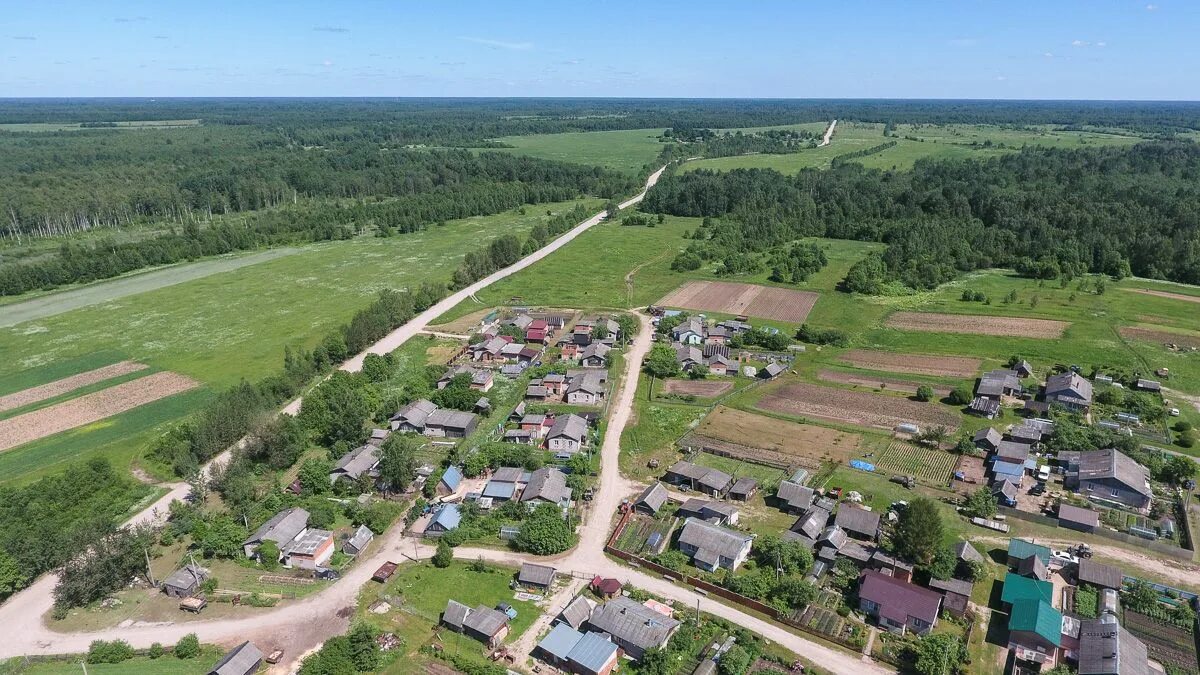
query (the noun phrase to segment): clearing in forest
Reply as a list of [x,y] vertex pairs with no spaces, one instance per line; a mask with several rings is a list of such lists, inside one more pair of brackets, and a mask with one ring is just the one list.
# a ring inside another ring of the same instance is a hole
[[712,281],[689,281],[661,299],[658,304],[670,307],[750,316],[792,323],[803,323],[819,298],[819,294],[812,292],[748,284]]
[[901,423],[916,423],[922,426],[942,426],[952,433],[960,424],[959,416],[933,403],[922,403],[889,395],[854,391],[795,382],[777,388],[762,397],[755,407],[765,411],[891,430]]
[[106,380],[147,369],[147,365],[130,361],[123,361],[84,372],[0,397],[0,412],[10,410],[39,402]]
[[967,357],[908,354],[860,349],[855,349],[843,353],[840,358],[844,362],[856,367],[865,369],[916,374],[940,377],[966,378],[975,376],[981,365],[981,360]]
[[194,380],[172,372],[159,372],[146,377],[119,384],[109,388],[37,410],[0,421],[0,452],[51,435],[96,422],[171,395],[192,389],[199,385]]
[[1006,317],[979,315],[962,315],[914,312],[897,312],[888,317],[886,325],[892,328],[924,332],[957,333],[1009,337],[1044,338],[1060,338],[1071,323],[1063,321],[1017,317]]
[[[780,420],[719,405],[699,426],[689,442],[716,454],[777,466],[815,466],[822,461],[846,462],[858,448],[862,436],[824,427]],[[709,439],[718,441],[710,444]]]

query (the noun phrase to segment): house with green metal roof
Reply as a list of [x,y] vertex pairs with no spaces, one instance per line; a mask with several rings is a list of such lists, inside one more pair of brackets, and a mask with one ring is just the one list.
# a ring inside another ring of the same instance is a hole
[[1060,649],[1062,645],[1063,615],[1044,600],[1026,598],[1016,600],[1013,604],[1009,619],[1009,648],[1013,650],[1017,660],[1052,666],[1057,663]]
[[1013,538],[1009,540],[1008,552],[1008,566],[1013,569],[1022,561],[1035,556],[1039,559],[1043,566],[1048,565],[1051,557],[1051,551],[1048,547],[1036,544],[1026,540]]
[[1009,571],[1005,578],[1002,590],[1002,602],[1009,605],[1015,605],[1018,601],[1025,600],[1043,601],[1047,603],[1052,603],[1054,594],[1052,583],[1034,578],[1022,576]]

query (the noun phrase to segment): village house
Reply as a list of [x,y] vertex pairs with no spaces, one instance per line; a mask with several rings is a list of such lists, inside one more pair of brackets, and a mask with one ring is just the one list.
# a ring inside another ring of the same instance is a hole
[[[556,624],[565,624],[576,630],[581,629],[590,617],[595,607],[596,603],[584,596],[580,595],[575,597],[571,602],[567,604],[555,619]],[[596,582],[593,580],[593,587]]]
[[967,610],[973,586],[972,582],[954,578],[943,580],[931,579],[928,584],[931,589],[940,592],[942,596],[942,606],[945,611],[957,617],[963,617]]
[[587,346],[579,355],[580,365],[586,368],[605,368],[608,364],[608,353],[613,350],[601,341]]
[[975,433],[973,440],[976,448],[989,452],[996,450],[999,444],[1002,440],[1002,435],[995,429],[991,427],[987,427]]
[[520,501],[524,503],[548,503],[563,506],[568,506],[572,496],[572,490],[567,484],[566,475],[556,467],[542,467],[533,472],[528,479],[525,487],[521,494]]
[[444,497],[454,494],[457,490],[463,478],[463,475],[460,467],[456,465],[452,465],[445,470],[442,475],[436,488],[437,496]]
[[678,485],[684,485],[713,497],[723,497],[728,491],[732,484],[732,476],[719,470],[701,466],[685,461],[678,461],[668,469],[664,478],[666,482]]
[[1018,485],[1007,479],[995,480],[992,486],[992,493],[999,504],[1008,507],[1016,507],[1018,503],[1019,489]]
[[835,525],[843,530],[850,536],[868,542],[874,542],[878,537],[880,518],[880,513],[847,504],[843,504],[838,510],[835,519]]
[[976,396],[998,401],[1004,397],[1013,397],[1018,395],[1022,389],[1018,374],[1010,369],[996,369],[983,374],[976,389]]
[[243,542],[244,554],[248,557],[255,557],[259,546],[266,541],[272,541],[282,550],[287,545],[302,535],[307,529],[309,514],[306,510],[298,507],[294,507],[278,513],[262,525]]
[[1064,487],[1075,491],[1089,499],[1103,504],[1127,507],[1144,512],[1149,510],[1152,494],[1149,471],[1144,467],[1117,450],[1110,448],[1101,450],[1080,452],[1063,452],[1059,454],[1058,461],[1066,464]]
[[1079,507],[1063,502],[1058,505],[1057,515],[1060,527],[1086,532],[1093,532],[1099,526],[1099,514],[1094,510]]
[[425,530],[425,534],[431,536],[438,536],[457,528],[461,521],[461,514],[458,503],[447,503],[439,507],[434,513]]
[[438,409],[437,405],[425,399],[420,399],[402,407],[389,419],[392,431],[404,433],[424,433],[426,421],[431,414]]
[[692,498],[685,501],[678,509],[677,516],[681,518],[695,518],[719,525],[736,525],[739,517],[739,509],[729,504],[696,498]]
[[881,627],[894,633],[902,634],[911,631],[919,635],[928,634],[936,624],[941,606],[942,598],[938,593],[887,575],[875,570],[866,570],[860,578],[859,608],[877,621]]
[[1029,458],[1030,448],[1028,445],[1007,440],[1004,440],[999,443],[995,451],[994,458],[1008,462],[1023,464]]
[[470,388],[482,392],[488,392],[494,385],[494,375],[491,370],[462,365],[458,365],[447,370],[436,384],[438,390],[444,389],[456,377],[462,375],[470,377]]
[[1008,434],[1008,441],[1026,445],[1031,447],[1035,446],[1041,441],[1043,434],[1042,430],[1037,426],[1035,426],[1036,420],[1032,420],[1013,427]]
[[633,509],[651,516],[656,515],[668,499],[669,494],[664,485],[660,482],[656,482],[643,490],[633,503]]
[[564,623],[559,623],[537,645],[535,652],[548,663],[563,671],[577,675],[607,675],[615,669],[622,652],[618,646],[601,634],[593,632],[583,633]]
[[262,652],[249,641],[245,641],[227,653],[208,671],[206,675],[250,675],[258,672],[264,660]]
[[704,341],[705,344],[713,344],[722,345],[727,344],[732,338],[733,333],[726,327],[718,325],[714,327],[707,329]]
[[1013,651],[1016,660],[1053,668],[1058,661],[1062,645],[1063,615],[1046,600],[1030,598],[1020,598],[1012,602],[1008,625],[1009,631],[1008,647]]
[[484,364],[494,364],[507,362],[510,358],[504,354],[504,350],[513,344],[513,338],[506,336],[495,336],[469,346],[468,351],[472,360]]
[[475,430],[479,418],[477,414],[442,408],[438,408],[426,418],[423,432],[425,436],[452,438],[463,438]]
[[[443,623],[456,630],[483,643],[489,648],[494,648],[503,642],[509,631],[509,617],[504,613],[495,609],[482,605],[467,610],[463,616],[462,604],[450,599],[443,615]],[[457,628],[451,620],[458,622]]]
[[775,497],[782,503],[784,510],[793,513],[800,513],[806,510],[812,505],[815,493],[813,489],[789,480],[780,481]]
[[596,373],[587,373],[572,377],[566,391],[566,402],[573,405],[595,405],[601,402],[605,393],[605,388],[602,380]]
[[547,374],[540,379],[540,384],[545,387],[548,394],[553,397],[562,397],[566,391],[568,378],[565,374],[552,372]]
[[644,656],[647,650],[664,646],[680,626],[681,622],[623,596],[612,599],[596,608],[586,624],[590,630],[609,635],[614,643],[622,649],[632,659],[639,660]]
[[1047,403],[1058,404],[1072,411],[1087,413],[1092,404],[1093,392],[1092,383],[1075,372],[1066,372],[1048,377],[1044,390],[1044,398]]
[[726,355],[720,354],[712,354],[714,355],[704,357],[705,364],[711,374],[719,376],[732,376],[737,374],[738,368],[738,363]]
[[700,568],[711,572],[721,568],[735,570],[746,560],[750,553],[753,539],[750,535],[726,529],[714,524],[694,518],[688,518],[679,536],[678,542],[680,551],[692,558],[693,564]]
[[1148,649],[1144,643],[1127,630],[1120,626],[1115,615],[1106,613],[1097,619],[1083,621],[1081,625],[1078,654],[1078,675],[1149,675],[1159,671],[1150,669],[1148,661]]
[[736,480],[731,487],[728,494],[728,498],[739,501],[747,501],[758,491],[758,480],[748,477],[743,477]]
[[367,444],[374,445],[378,447],[382,445],[390,435],[390,429],[379,429],[377,428],[372,430],[367,440]]
[[553,426],[555,419],[554,414],[528,413],[521,417],[518,423],[519,429],[529,433],[532,438],[539,441],[545,437]]
[[809,548],[814,548],[818,539],[824,530],[831,515],[830,511],[815,505],[802,514],[787,532],[783,533],[783,538],[792,541],[798,541]]
[[585,419],[572,413],[558,417],[546,437],[547,449],[553,452],[558,456],[568,456],[578,452],[588,445],[588,426]]
[[696,346],[683,344],[678,344],[674,347],[676,355],[676,360],[679,364],[682,371],[688,372],[698,365],[704,365],[705,362],[702,351]]
[[329,475],[330,483],[336,483],[339,479],[354,482],[365,476],[375,479],[378,475],[377,467],[379,463],[379,447],[368,444],[359,447],[343,455],[334,466]]
[[699,345],[704,343],[706,331],[705,326],[703,321],[697,317],[691,317],[672,329],[671,334],[672,340],[683,345]]
[[304,533],[285,546],[281,548],[281,561],[285,566],[313,570],[325,565],[331,559],[335,546],[334,535],[332,531],[316,529],[307,529]]

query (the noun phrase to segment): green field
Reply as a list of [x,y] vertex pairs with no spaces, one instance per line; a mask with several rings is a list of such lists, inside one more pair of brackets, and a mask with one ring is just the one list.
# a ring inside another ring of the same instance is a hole
[[637,129],[629,130],[528,135],[503,137],[495,140],[513,147],[504,151],[546,159],[564,161],[580,164],[601,166],[638,175],[645,166],[656,159],[662,147],[658,139],[664,129]]
[[[382,289],[402,289],[427,280],[446,281],[462,256],[502,233],[524,234],[550,210],[568,209],[573,203],[542,205],[524,215],[514,212],[455,221],[425,232],[388,238],[362,237],[353,240],[315,244],[273,259],[0,329],[0,391],[12,392],[123,359],[139,360],[155,369],[178,371],[209,386],[171,397],[81,428],[0,453],[0,474],[4,481],[27,480],[74,458],[104,455],[124,466],[134,465],[147,444],[162,427],[198,408],[217,388],[278,372],[285,345],[309,347],[371,300]],[[112,283],[150,278],[169,280],[151,273]],[[34,302],[51,302],[57,294],[50,294]],[[98,293],[108,283],[95,284]]]
[[[830,146],[802,150],[796,153],[735,156],[697,160],[683,165],[682,172],[704,169],[723,171],[741,168],[769,168],[785,173],[794,173],[805,168],[828,168],[835,157],[851,152],[873,147],[894,140],[896,145],[878,153],[849,160],[871,168],[904,170],[912,167],[916,160],[927,157],[962,159],[991,157],[1014,151],[1026,144],[1070,148],[1088,145],[1127,145],[1142,140],[1135,136],[1087,131],[1057,131],[1043,128],[1013,129],[982,125],[898,125],[892,138],[883,137],[883,125],[840,121]],[[772,128],[796,128],[813,131],[814,125]]]
[[[193,659],[179,659],[167,653],[157,659],[152,659],[147,656],[136,656],[132,659],[118,664],[86,664],[86,670],[88,674],[137,675],[205,675],[224,653],[220,648],[203,644],[200,655]],[[25,662],[25,659],[16,658],[0,664],[0,675],[80,675],[86,671],[81,664],[86,658],[83,654],[75,656]]]

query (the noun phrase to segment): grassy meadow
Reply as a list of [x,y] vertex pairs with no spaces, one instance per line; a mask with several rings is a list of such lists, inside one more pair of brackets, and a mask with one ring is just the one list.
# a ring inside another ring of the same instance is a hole
[[[333,327],[347,320],[384,288],[402,289],[427,280],[446,281],[463,255],[501,234],[524,234],[536,223],[545,220],[548,209],[556,212],[574,206],[570,203],[541,205],[521,216],[517,211],[456,221],[419,233],[388,238],[368,237],[310,245],[286,255],[109,300],[0,330],[0,392],[9,393],[124,359],[145,362],[153,370],[173,370],[200,381],[206,387],[164,399],[107,419],[0,453],[0,482],[28,481],[76,459],[102,455],[125,467],[137,466],[143,449],[165,425],[197,409],[213,393],[244,378],[253,379],[279,371],[285,345],[311,347]],[[151,273],[84,288],[103,294],[102,287],[157,274]],[[53,302],[56,293],[34,301]],[[170,268],[186,275],[187,265]],[[171,279],[166,275],[151,277],[165,283]],[[205,267],[218,260],[193,263]],[[73,398],[78,392],[54,400]]]
[[658,139],[664,129],[636,129],[613,131],[561,133],[503,137],[496,140],[512,147],[502,151],[546,159],[600,166],[638,175],[645,165],[652,163],[661,151],[661,145]]
[[[884,137],[882,124],[840,122],[830,145],[781,155],[750,155],[705,159],[689,162],[680,169],[685,172],[703,169],[723,171],[741,168],[769,168],[785,173],[794,173],[806,168],[829,168],[834,157],[869,148],[894,140],[896,145],[880,152],[851,160],[867,167],[891,170],[907,170],[919,159],[927,157],[962,159],[992,157],[1014,151],[1025,145],[1072,148],[1090,145],[1127,145],[1142,140],[1135,136],[1088,131],[1061,131],[1044,128],[1013,129],[984,125],[897,125],[892,138]],[[818,127],[824,130],[824,124],[807,124],[770,128],[814,130]]]

